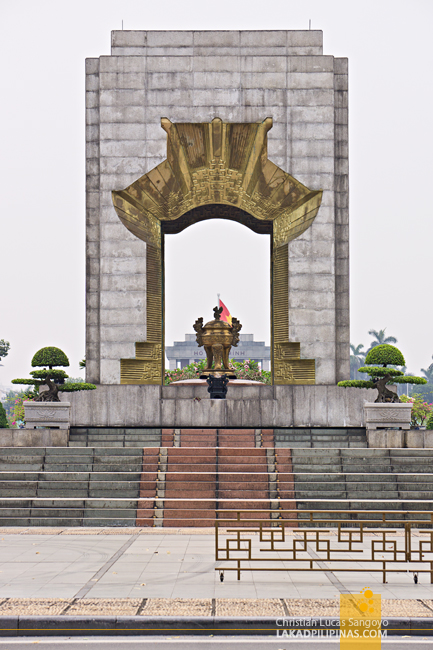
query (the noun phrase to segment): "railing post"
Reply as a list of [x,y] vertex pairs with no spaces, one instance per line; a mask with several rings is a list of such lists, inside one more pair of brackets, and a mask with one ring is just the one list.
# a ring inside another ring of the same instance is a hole
[[218,537],[219,529],[218,531],[219,525],[217,521],[215,521],[215,561],[218,561],[219,559],[219,542]]

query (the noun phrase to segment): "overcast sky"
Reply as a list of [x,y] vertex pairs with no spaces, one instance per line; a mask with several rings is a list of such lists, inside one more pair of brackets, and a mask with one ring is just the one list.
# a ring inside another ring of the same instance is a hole
[[[369,344],[368,330],[386,328],[388,333],[396,336],[412,373],[428,366],[433,353],[432,246],[433,231],[430,192],[432,177],[432,80],[433,60],[431,38],[433,7],[431,0],[354,2],[331,0],[304,1],[275,0],[270,6],[256,0],[219,1],[217,5],[196,0],[165,0],[164,4],[129,0],[77,0],[73,3],[26,0],[3,0],[0,13],[2,76],[2,100],[0,104],[1,154],[0,337],[11,342],[11,351],[0,369],[0,385],[8,385],[13,377],[27,377],[34,351],[49,344],[61,347],[71,359],[70,375],[79,376],[78,362],[85,352],[85,175],[84,58],[110,54],[110,32],[123,26],[127,29],[306,29],[311,18],[312,28],[324,31],[324,54],[349,57],[350,216],[351,222],[351,342]],[[215,224],[201,223],[166,242],[171,261],[167,265],[167,343],[183,338],[198,315],[210,319],[218,291],[232,313],[244,323],[244,332],[269,341],[269,240],[237,225],[227,223],[223,241],[215,240]],[[246,253],[244,278],[236,276],[234,286],[231,260],[236,262]],[[208,264],[209,255],[224,262],[217,271]]]

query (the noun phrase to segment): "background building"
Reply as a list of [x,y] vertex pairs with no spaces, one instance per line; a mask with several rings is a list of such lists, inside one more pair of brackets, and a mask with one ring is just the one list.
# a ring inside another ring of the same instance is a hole
[[[198,347],[195,334],[185,334],[185,341],[175,341],[173,345],[165,348],[167,358],[169,362],[169,369],[183,368],[193,362],[206,359],[206,354],[203,347]],[[251,359],[260,363],[263,370],[270,371],[270,346],[266,346],[264,342],[254,341],[254,334],[240,334],[240,340],[237,347],[232,347],[230,354],[230,359],[238,361]]]

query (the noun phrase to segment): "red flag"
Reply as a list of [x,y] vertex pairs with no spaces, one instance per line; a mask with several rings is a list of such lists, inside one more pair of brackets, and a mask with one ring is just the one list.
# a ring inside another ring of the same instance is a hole
[[219,298],[219,307],[223,308],[220,319],[222,321],[228,322],[231,326],[232,322],[232,319],[231,315],[229,311],[222,301]]

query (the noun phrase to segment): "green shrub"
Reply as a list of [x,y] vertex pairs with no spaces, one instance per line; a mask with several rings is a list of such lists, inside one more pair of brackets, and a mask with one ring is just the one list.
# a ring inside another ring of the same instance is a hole
[[[271,384],[271,372],[260,370],[258,363],[252,360],[240,361],[236,361],[230,360],[230,364],[236,374],[238,379],[246,379],[260,382],[266,384]],[[175,382],[188,379],[198,379],[200,375],[207,366],[206,360],[192,363],[182,369],[168,370],[165,371],[165,386]]]
[[371,380],[346,380],[338,382],[338,386],[343,387],[369,388],[374,388],[375,386],[374,382]]
[[36,352],[33,358],[31,363],[32,367],[43,366],[48,366],[50,369],[54,366],[62,366],[66,367],[70,366],[68,358],[63,351],[58,348],[54,347],[45,347]]
[[6,412],[2,403],[0,401],[0,428],[9,428],[9,424],[7,418]]
[[412,403],[411,420],[411,427],[423,426],[426,420],[432,412],[432,405],[428,403],[423,400],[423,396],[415,393],[410,398],[403,394],[400,398],[400,401],[404,403]]
[[250,359],[245,361],[235,361],[231,360],[230,362],[236,374],[238,379],[246,379],[254,381],[258,381],[265,384],[271,384],[271,372],[262,370],[260,370],[258,363]]
[[367,366],[359,368],[358,372],[366,373],[371,376],[382,377],[388,374],[394,377],[400,376],[404,374],[402,371],[394,368],[383,367],[371,366]]
[[91,390],[96,389],[96,386],[90,383],[83,382],[73,383],[66,382],[58,387],[59,392],[72,392],[86,390]]
[[51,379],[64,379],[68,378],[68,374],[64,371],[60,369],[53,368],[49,369],[48,367],[44,369],[32,371],[29,373],[33,378],[38,379],[44,379],[49,376]]
[[433,430],[433,413],[432,411],[428,417],[426,424],[426,428],[429,430]]
[[427,382],[425,378],[414,376],[403,376],[399,377],[394,377],[391,383],[412,384],[426,384]]
[[35,401],[37,395],[24,393],[16,398],[11,418],[12,427],[19,426],[20,422],[25,422],[25,412],[24,403],[30,401]]
[[399,349],[389,344],[382,344],[374,347],[368,352],[364,362],[368,365],[383,364],[384,366],[389,365],[405,366],[405,360]]

